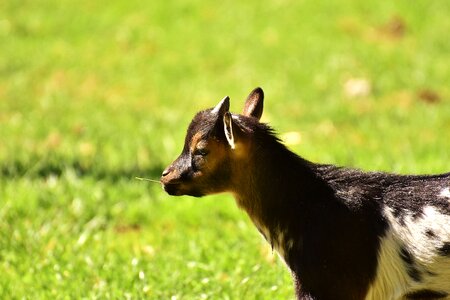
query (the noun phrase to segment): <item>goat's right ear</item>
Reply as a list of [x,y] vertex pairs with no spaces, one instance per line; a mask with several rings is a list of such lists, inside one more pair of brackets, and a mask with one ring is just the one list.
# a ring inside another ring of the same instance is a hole
[[224,133],[229,145],[230,145],[231,149],[235,149],[234,135],[233,132],[233,123],[232,116],[230,112],[225,112],[224,116],[223,114]]
[[257,87],[251,92],[247,98],[243,112],[243,115],[246,116],[253,117],[259,120],[261,118],[263,111],[263,106],[264,94],[263,90],[259,87]]

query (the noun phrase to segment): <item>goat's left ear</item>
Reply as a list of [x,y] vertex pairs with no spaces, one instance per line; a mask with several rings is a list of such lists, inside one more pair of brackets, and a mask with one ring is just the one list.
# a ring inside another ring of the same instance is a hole
[[224,132],[229,145],[230,145],[231,149],[235,149],[234,135],[233,132],[233,122],[231,113],[227,111],[223,116]]
[[263,106],[264,94],[263,90],[259,87],[257,87],[250,93],[246,100],[245,105],[243,112],[243,115],[246,116],[253,117],[259,120],[261,118],[263,111]]

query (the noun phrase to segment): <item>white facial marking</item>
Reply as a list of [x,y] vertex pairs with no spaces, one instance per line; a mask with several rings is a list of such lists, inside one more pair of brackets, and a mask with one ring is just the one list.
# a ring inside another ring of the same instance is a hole
[[443,189],[442,189],[439,195],[439,197],[441,197],[450,198],[450,188],[448,187]]

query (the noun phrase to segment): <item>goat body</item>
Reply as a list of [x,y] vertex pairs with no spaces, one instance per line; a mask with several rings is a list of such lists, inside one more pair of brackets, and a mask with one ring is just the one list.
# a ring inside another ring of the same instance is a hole
[[239,206],[244,209],[260,232],[285,261],[292,273],[298,299],[444,299],[450,296],[450,173],[430,176],[406,176],[372,172],[368,173],[353,169],[313,163],[298,156],[286,148],[267,125],[259,122],[263,108],[263,91],[258,87],[249,95],[242,115],[234,115],[229,112],[229,98],[224,98],[215,108],[199,112],[189,126],[182,154],[163,173],[161,181],[165,190],[172,195],[185,195],[200,196],[221,192],[232,192]]

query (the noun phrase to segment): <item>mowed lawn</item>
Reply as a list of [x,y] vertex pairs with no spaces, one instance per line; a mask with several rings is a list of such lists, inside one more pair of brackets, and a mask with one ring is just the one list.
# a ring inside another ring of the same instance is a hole
[[228,194],[202,198],[168,197],[157,184],[136,180],[135,176],[158,179],[162,171],[181,151],[187,125],[196,111],[215,105],[225,95],[231,96],[231,111],[240,112],[246,95],[256,86],[262,86],[266,94],[264,120],[276,128],[291,149],[310,160],[399,173],[441,173],[450,171],[450,4],[447,0],[353,1],[348,0],[316,1],[167,1],[51,1],[0,1],[0,299],[293,299],[293,289],[288,271]]

